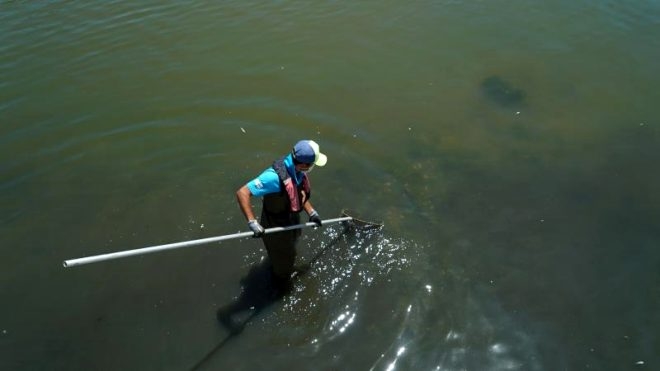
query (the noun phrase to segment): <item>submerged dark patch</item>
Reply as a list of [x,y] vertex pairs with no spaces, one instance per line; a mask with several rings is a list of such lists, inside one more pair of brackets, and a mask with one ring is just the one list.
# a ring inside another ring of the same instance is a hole
[[497,76],[492,76],[483,80],[481,84],[481,91],[487,99],[503,107],[514,107],[523,104],[525,96],[525,92],[524,91],[513,86],[508,82]]

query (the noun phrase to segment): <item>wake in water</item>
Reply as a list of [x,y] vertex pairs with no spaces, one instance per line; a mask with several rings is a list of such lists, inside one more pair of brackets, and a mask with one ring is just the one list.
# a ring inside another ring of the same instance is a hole
[[534,337],[540,330],[539,326],[506,312],[492,295],[480,290],[463,295],[464,300],[450,302],[437,296],[446,293],[434,293],[430,288],[427,293],[420,292],[411,302],[399,324],[400,331],[392,340],[390,345],[373,364],[369,370],[415,370],[419,369],[452,371],[469,370],[543,370],[541,355]]
[[[256,331],[269,335],[256,341],[266,341],[262,346],[277,348],[283,358],[290,351],[295,351],[297,359],[309,357],[310,361],[326,348],[333,348],[333,341],[349,333],[353,324],[358,320],[366,323],[365,313],[360,313],[364,303],[363,295],[373,284],[384,283],[391,272],[400,271],[411,264],[412,243],[386,237],[382,230],[360,231],[348,231],[339,226],[327,227],[322,232],[306,234],[299,244],[298,269],[290,291],[284,293],[271,282],[267,259],[261,249],[245,256],[245,264],[251,268],[248,273],[241,281],[241,293],[235,300],[219,308],[217,315],[220,326],[227,332],[226,337],[200,361],[192,369],[214,369],[227,362],[231,363],[232,356],[223,351],[229,344],[240,341],[244,332]],[[247,347],[258,346],[252,339]]]
[[[392,371],[396,369],[462,370],[467,369],[512,370],[541,370],[541,358],[529,328],[534,327],[520,316],[507,312],[487,289],[470,286],[456,271],[429,256],[429,247],[411,241],[389,237],[385,231],[357,231],[347,232],[340,227],[329,227],[318,233],[311,233],[301,240],[298,259],[299,269],[291,290],[285,294],[272,285],[267,262],[261,249],[244,257],[250,272],[241,280],[241,294],[232,302],[218,309],[218,319],[227,336],[192,369],[220,369],[240,363],[244,369],[286,369],[293,358],[306,368],[329,369],[348,365],[356,369]],[[245,355],[265,351],[270,355],[264,360],[246,359]],[[355,344],[360,344],[361,351],[356,351]]]
[[[381,230],[348,232],[335,228],[326,230],[314,255],[310,257],[303,267],[303,273],[295,287],[294,292],[286,298],[282,313],[295,318],[299,318],[331,303],[330,307],[339,309],[339,313],[325,319],[326,324],[325,334],[332,337],[345,331],[355,317],[354,311],[344,309],[359,306],[359,297],[361,292],[380,280],[384,280],[392,271],[399,271],[409,266],[411,261],[411,244],[404,241],[389,238]],[[316,239],[309,239],[302,244],[312,246],[316,243]]]
[[[330,230],[323,236],[320,250],[322,254],[314,257],[309,273],[300,279],[293,294],[285,298],[283,308],[274,316],[273,324],[303,329],[299,335],[296,352],[312,359],[319,356],[323,359],[343,348],[342,343],[367,342],[374,343],[372,355],[342,356],[343,364],[360,365],[360,369],[392,371],[396,369],[409,370],[425,369],[446,370],[482,369],[495,370],[542,370],[541,359],[533,334],[544,329],[518,313],[509,313],[487,287],[473,286],[466,282],[451,267],[440,273],[447,262],[436,261],[428,255],[430,246],[423,246],[413,241],[388,237],[385,232],[344,234],[336,230]],[[433,282],[432,276],[441,280]]]

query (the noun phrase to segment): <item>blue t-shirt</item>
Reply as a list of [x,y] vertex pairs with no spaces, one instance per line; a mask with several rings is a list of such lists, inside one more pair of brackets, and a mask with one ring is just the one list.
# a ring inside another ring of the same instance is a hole
[[[273,193],[280,192],[280,180],[275,170],[271,166],[260,174],[258,177],[250,181],[246,184],[252,195],[258,197]],[[292,155],[290,154],[284,158],[284,164],[286,167],[289,175],[296,173],[292,178],[296,181],[297,186],[301,184],[303,177],[303,172],[295,172],[295,166],[293,163]]]

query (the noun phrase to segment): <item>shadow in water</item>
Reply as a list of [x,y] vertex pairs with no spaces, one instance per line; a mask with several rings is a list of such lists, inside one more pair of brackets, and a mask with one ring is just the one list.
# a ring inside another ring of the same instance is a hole
[[264,309],[279,300],[285,295],[291,291],[292,285],[291,281],[284,281],[278,280],[273,276],[269,260],[267,259],[261,263],[251,268],[248,274],[240,281],[242,289],[241,295],[234,301],[220,308],[216,313],[219,323],[227,329],[231,335],[236,335],[241,333],[251,318],[257,315]]
[[230,341],[240,335],[247,325],[266,308],[282,299],[292,291],[294,282],[309,272],[316,261],[332,248],[349,229],[345,227],[342,232],[338,234],[306,263],[296,268],[291,280],[284,282],[275,278],[272,273],[270,260],[266,259],[260,263],[252,267],[246,276],[240,280],[242,290],[240,296],[230,303],[220,308],[216,313],[218,323],[230,333],[197,363],[190,370],[198,370],[203,366]]
[[290,290],[292,286],[290,282],[286,283],[277,282],[272,275],[270,260],[267,259],[252,267],[246,276],[240,280],[242,290],[240,296],[232,302],[218,309],[216,316],[219,323],[230,333],[195,365],[190,370],[197,370],[207,362],[232,339],[241,334],[247,324],[263,310],[283,298]]
[[483,80],[480,87],[483,94],[491,101],[502,107],[518,107],[524,104],[525,92],[522,90],[515,87],[505,80],[498,76],[491,76]]

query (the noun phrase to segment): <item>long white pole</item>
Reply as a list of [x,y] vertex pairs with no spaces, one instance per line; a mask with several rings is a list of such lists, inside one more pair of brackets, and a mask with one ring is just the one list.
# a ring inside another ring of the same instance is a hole
[[[253,232],[242,232],[234,234],[173,243],[142,248],[92,256],[66,260],[63,262],[63,266],[67,268],[69,267],[115,259],[137,255],[141,255],[168,250],[199,245],[222,241],[249,237],[253,237]],[[291,230],[317,226],[312,222],[299,224],[285,227],[276,227],[265,229],[265,234],[274,233]],[[331,224],[341,222],[351,221],[353,217],[340,217],[338,218],[323,220],[323,225]]]

